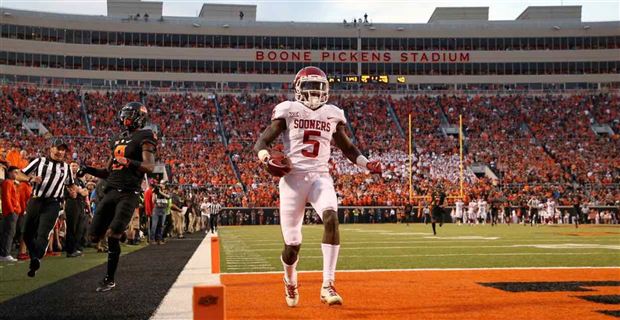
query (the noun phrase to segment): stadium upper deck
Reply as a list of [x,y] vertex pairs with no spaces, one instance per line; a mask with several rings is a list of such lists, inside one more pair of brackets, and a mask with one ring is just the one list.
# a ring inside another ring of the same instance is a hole
[[365,82],[376,83],[376,87],[415,89],[438,85],[462,88],[490,85],[509,85],[530,88],[596,88],[620,86],[620,22],[581,22],[581,7],[530,7],[514,21],[488,21],[488,8],[438,8],[427,24],[384,24],[357,22],[323,23],[291,22],[264,22],[249,18],[208,16],[201,13],[200,17],[161,17],[161,7],[158,15],[151,13],[151,17],[115,13],[108,16],[72,15],[4,9],[0,9],[0,77],[12,81],[75,83],[92,85],[115,84],[132,86],[234,88],[288,88],[292,75],[303,66],[316,65],[332,76],[335,88],[354,88]]

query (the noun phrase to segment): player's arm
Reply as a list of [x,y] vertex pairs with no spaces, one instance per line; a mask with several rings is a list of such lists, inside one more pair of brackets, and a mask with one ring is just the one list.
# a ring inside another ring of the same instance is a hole
[[380,161],[369,161],[366,157],[362,155],[358,148],[354,145],[347,135],[346,132],[346,128],[344,123],[340,122],[337,126],[336,131],[333,136],[336,146],[342,151],[346,158],[357,165],[364,170],[368,170],[373,173],[381,174],[382,171]]
[[253,149],[257,153],[259,158],[261,162],[266,163],[268,160],[270,155],[268,150],[269,146],[280,134],[286,130],[286,120],[279,118],[272,120],[270,125],[262,132],[257,141]]
[[105,168],[97,168],[89,166],[82,165],[78,171],[77,173],[77,177],[80,178],[84,176],[85,174],[89,174],[98,178],[103,179],[107,179],[109,176],[111,167],[113,162],[113,158],[111,157],[110,157],[106,164]]

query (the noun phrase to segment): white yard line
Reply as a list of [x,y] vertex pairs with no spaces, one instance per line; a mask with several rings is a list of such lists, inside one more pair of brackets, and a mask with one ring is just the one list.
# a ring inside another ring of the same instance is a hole
[[[430,268],[408,269],[391,269],[387,270],[381,269],[353,270],[337,270],[337,273],[358,273],[381,272],[414,272],[437,271],[472,271],[507,270],[568,270],[575,269],[573,270],[596,269],[617,269],[620,273],[620,266],[610,267],[583,266],[581,267],[507,267],[485,268]],[[226,273],[224,275],[240,275],[249,274],[253,275],[268,274],[281,274],[283,271],[277,271],[273,272],[248,272]],[[311,270],[309,271],[298,271],[298,273],[322,273],[322,270]]]
[[153,320],[189,320],[193,319],[192,302],[193,304],[193,286],[201,284],[220,284],[220,274],[211,274],[211,242],[212,234],[204,238],[164,298],[154,314],[151,318]]
[[[538,243],[539,244],[521,245],[498,245],[480,246],[472,245],[450,246],[442,246],[438,245],[426,246],[384,246],[370,247],[372,246],[361,247],[341,246],[340,251],[364,251],[379,250],[402,249],[430,249],[434,250],[441,249],[451,249],[455,248],[464,249],[489,248],[538,248],[546,244]],[[589,245],[592,247],[583,247],[583,248],[576,246],[569,249],[595,249],[620,250],[620,246],[607,246],[596,244],[580,244],[583,245]],[[250,252],[281,251],[283,248],[273,248],[251,249],[243,249],[235,250],[235,254]],[[575,245],[571,243],[563,243],[566,245]]]

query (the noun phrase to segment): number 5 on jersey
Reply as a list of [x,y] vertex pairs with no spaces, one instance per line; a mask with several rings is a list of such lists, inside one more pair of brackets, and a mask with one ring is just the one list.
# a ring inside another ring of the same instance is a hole
[[[115,149],[113,154],[114,156],[114,158],[125,157],[125,153],[126,145],[117,145]],[[114,162],[112,166],[112,170],[119,170],[123,169],[123,166],[115,162]]]
[[315,158],[317,157],[319,153],[320,143],[318,140],[313,140],[312,137],[315,136],[321,137],[321,132],[316,130],[305,130],[304,133],[303,139],[303,143],[306,144],[312,145],[312,149],[311,151],[305,150],[307,149],[302,150],[302,155],[303,155],[310,158]]

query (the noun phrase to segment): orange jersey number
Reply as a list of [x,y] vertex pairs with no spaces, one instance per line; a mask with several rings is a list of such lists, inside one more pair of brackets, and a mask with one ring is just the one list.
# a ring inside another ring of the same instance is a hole
[[[115,158],[121,157],[125,157],[125,153],[126,145],[117,145],[113,153]],[[112,170],[119,170],[123,169],[123,166],[119,164],[115,163],[112,166]]]

